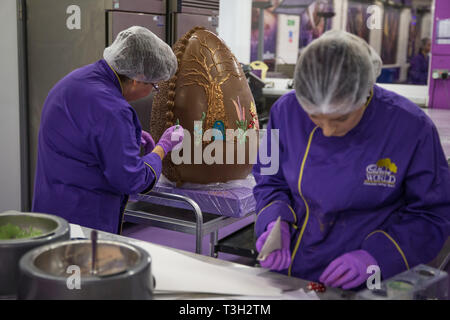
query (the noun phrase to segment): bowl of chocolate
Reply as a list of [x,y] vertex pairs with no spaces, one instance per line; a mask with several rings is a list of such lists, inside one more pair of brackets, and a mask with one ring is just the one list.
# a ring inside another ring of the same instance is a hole
[[59,217],[53,215],[33,213],[25,213],[14,211],[8,211],[0,214],[0,296],[3,298],[16,298],[19,274],[19,260],[25,253],[37,247],[48,244],[66,240],[70,238],[70,228],[67,221]]
[[117,241],[97,240],[94,248],[91,240],[72,240],[43,246],[29,252],[20,259],[20,277],[18,298],[28,300],[147,300],[152,298],[154,284],[151,274],[151,259],[149,254],[141,248],[124,242]]

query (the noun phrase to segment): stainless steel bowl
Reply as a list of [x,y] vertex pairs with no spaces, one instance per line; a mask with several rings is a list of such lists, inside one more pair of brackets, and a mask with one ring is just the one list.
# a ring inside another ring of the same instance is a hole
[[95,271],[91,270],[92,264],[92,251],[91,240],[78,240],[76,241],[67,241],[40,247],[24,255],[20,261],[19,299],[81,299],[85,300],[96,299],[151,299],[154,284],[151,275],[151,260],[149,254],[143,249],[123,242],[98,240],[97,244],[96,265]]
[[34,237],[20,239],[0,240],[0,297],[15,297],[17,293],[19,270],[18,266],[20,258],[27,252],[39,246],[60,241],[68,240],[70,237],[70,228],[67,221],[59,217],[53,215],[32,213],[24,213],[12,211],[0,213],[0,226],[10,223],[18,226],[22,228],[31,228],[41,231],[41,235]]

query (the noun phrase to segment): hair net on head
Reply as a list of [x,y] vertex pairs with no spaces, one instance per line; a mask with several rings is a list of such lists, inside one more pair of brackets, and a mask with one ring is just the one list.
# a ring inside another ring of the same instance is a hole
[[344,31],[333,30],[325,33],[306,47],[301,54],[296,66],[294,77],[294,82],[297,99],[308,114],[347,114],[364,105],[377,78],[381,74],[382,61],[378,54],[363,39]]
[[149,30],[142,27],[134,26],[120,32],[113,43],[104,50],[103,56],[106,61],[115,71],[132,79],[144,82],[157,82],[167,80],[173,76],[177,69],[177,59],[169,45],[168,45]]

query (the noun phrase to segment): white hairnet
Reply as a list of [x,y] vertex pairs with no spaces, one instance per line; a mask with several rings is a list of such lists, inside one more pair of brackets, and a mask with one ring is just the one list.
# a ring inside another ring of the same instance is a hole
[[319,38],[309,44],[301,54],[296,66],[294,77],[294,82],[297,99],[308,114],[347,114],[363,106],[367,99],[373,86],[381,72],[382,61],[378,54],[363,39],[344,31],[333,30],[325,33]]
[[170,79],[175,73],[177,69],[177,59],[169,45],[168,45],[149,30],[143,27],[134,26],[120,32],[113,43],[104,50],[103,56],[107,63],[118,73],[135,80],[149,83],[163,81]]

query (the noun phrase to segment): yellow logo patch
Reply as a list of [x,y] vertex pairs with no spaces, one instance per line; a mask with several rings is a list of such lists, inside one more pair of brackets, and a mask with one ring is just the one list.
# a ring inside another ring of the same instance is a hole
[[375,164],[371,164],[366,167],[366,178],[363,185],[374,186],[395,187],[396,181],[396,175],[398,171],[397,165],[393,162],[392,162],[390,158],[379,159]]
[[383,167],[395,174],[397,173],[397,165],[396,167],[395,163],[391,162],[391,159],[387,158],[383,159],[381,159],[377,161],[376,165],[380,168],[384,168]]

